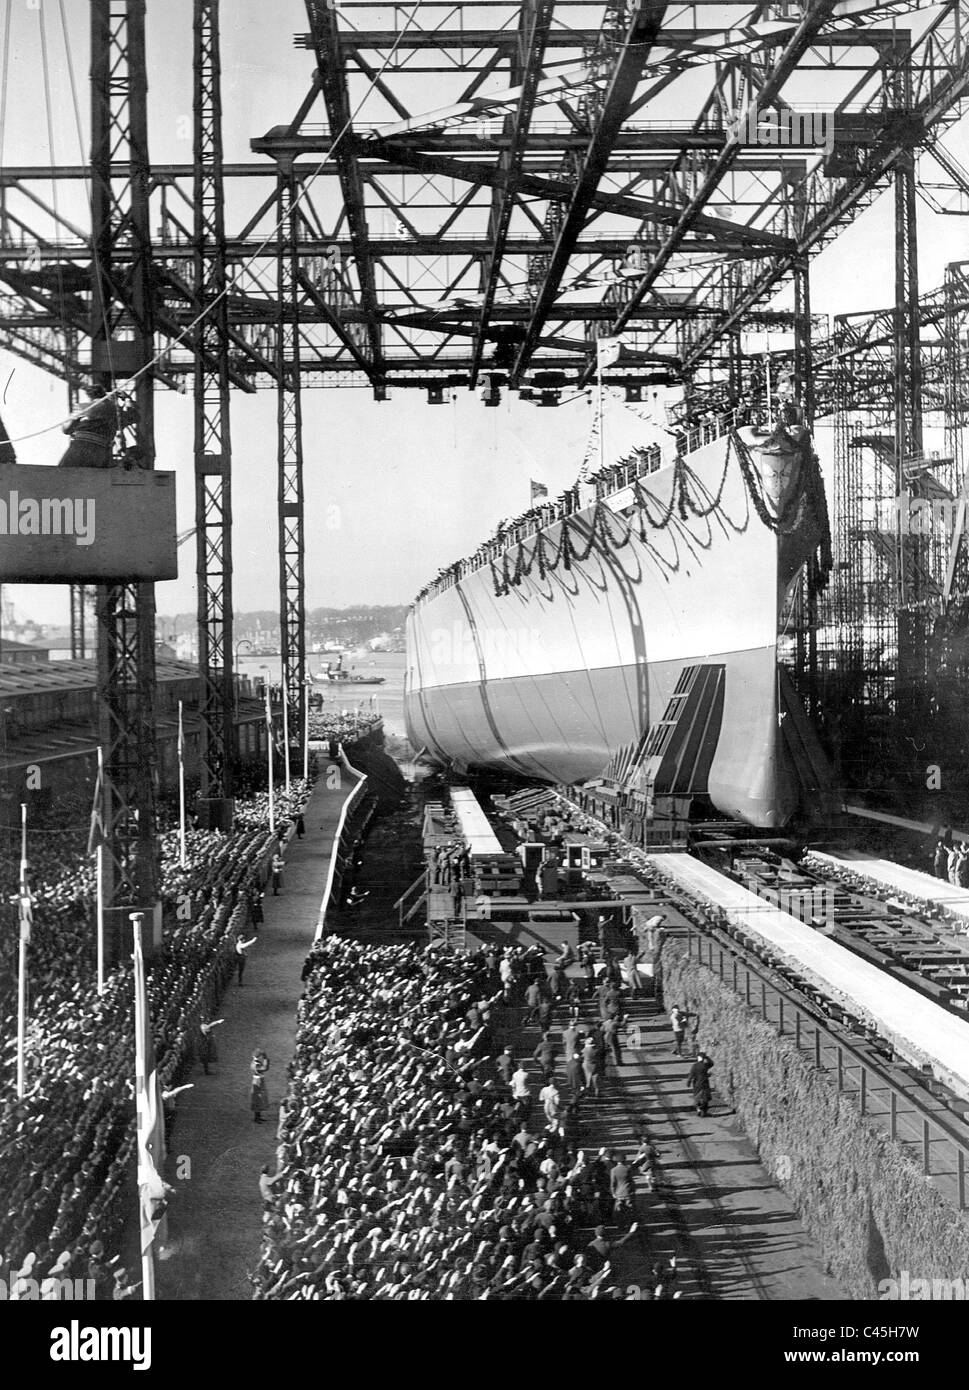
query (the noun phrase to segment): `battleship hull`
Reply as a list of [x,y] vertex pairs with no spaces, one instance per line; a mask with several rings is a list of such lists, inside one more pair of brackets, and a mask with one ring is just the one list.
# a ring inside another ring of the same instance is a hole
[[[778,666],[778,633],[792,582],[819,540],[820,523],[795,449],[768,445],[744,433],[747,465],[726,437],[543,529],[539,558],[534,535],[416,602],[408,620],[405,713],[411,742],[440,762],[460,769],[493,768],[548,782],[574,784],[600,777],[623,749],[636,747],[675,710],[677,693],[692,672],[715,673],[716,698],[695,706],[677,776],[688,761],[693,788],[724,814],[759,827],[786,826],[829,779],[824,760]],[[569,563],[547,564],[562,553],[562,528],[567,526]]]

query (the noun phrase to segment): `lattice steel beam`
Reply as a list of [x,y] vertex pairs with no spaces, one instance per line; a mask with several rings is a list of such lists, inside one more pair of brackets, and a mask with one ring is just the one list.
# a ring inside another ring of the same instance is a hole
[[562,278],[605,169],[618,132],[629,111],[639,81],[660,31],[668,6],[655,0],[639,0],[612,70],[612,75],[564,216],[532,314],[509,377],[511,385],[520,381],[538,341],[548,313],[558,293]]
[[290,738],[298,742],[302,734],[305,691],[305,570],[303,456],[301,393],[301,353],[299,323],[300,290],[298,190],[292,168],[281,165],[278,186],[279,208],[277,239],[278,267],[277,396],[278,458],[278,521],[281,664],[288,705]]
[[[500,185],[500,176],[494,164],[473,162],[413,149],[397,141],[373,138],[366,141],[367,149],[416,172],[457,179],[483,187],[494,188]],[[656,199],[591,189],[587,195],[588,209],[627,217],[639,223],[650,218],[661,224],[676,224],[678,213]],[[693,224],[693,231],[759,250],[778,249],[793,246],[793,240],[756,227],[749,227],[720,218],[698,215]],[[525,171],[517,179],[518,191],[533,197],[559,203],[569,203],[575,198],[575,185],[564,180],[539,177]],[[577,233],[570,249],[574,253],[585,238]]]
[[324,0],[305,0],[331,136],[340,141],[335,155],[359,279],[362,305],[368,317],[368,355],[377,381],[383,376],[381,339],[377,315],[378,302],[373,261],[368,245],[369,234],[363,185],[352,139],[352,115],[345,71],[340,58],[336,9]]
[[[92,214],[95,255],[92,330],[94,375],[108,387],[150,362],[153,349],[150,225],[148,209],[147,76],[145,45],[145,0],[91,0],[92,147]],[[150,909],[158,900],[155,795],[156,769],[154,584],[100,584],[97,589],[99,714],[106,778],[104,812],[109,853],[105,857],[105,901],[110,907],[127,903]],[[136,385],[134,417],[128,430],[119,433],[118,446],[129,464],[150,469],[154,464],[152,372],[143,372]],[[131,269],[122,281],[113,256],[117,244],[126,244]]]
[[[906,36],[899,35],[900,55],[892,65],[889,55],[882,55],[877,68],[883,78],[881,87],[873,92],[868,102],[872,111],[881,110],[881,134],[859,158],[855,169],[834,183],[819,170],[810,176],[804,197],[807,213],[795,253],[774,258],[745,285],[721,319],[698,339],[693,350],[693,360],[698,361],[756,305],[782,286],[799,258],[807,254],[816,255],[845,224],[869,203],[892,175],[897,162],[915,145],[958,117],[958,104],[969,90],[969,47],[965,38],[969,9],[962,0],[955,0],[941,10],[928,31],[909,49]],[[903,112],[891,107],[890,92],[895,74],[909,66],[917,77],[911,108]]]
[[[69,589],[71,659],[85,659],[87,654],[86,623],[87,588],[80,584],[72,584]],[[67,381],[68,414],[72,413],[81,405],[80,395],[82,384],[82,377],[78,364],[80,334],[74,328],[67,328],[64,334],[64,358],[68,368]]]
[[232,539],[229,335],[225,240],[219,0],[194,0],[194,249],[195,313],[202,316],[196,332],[194,379],[194,422],[196,557],[199,646],[200,788],[202,798],[227,800],[232,794],[232,763],[236,754],[232,630]]
[[494,299],[506,246],[511,217],[518,191],[528,133],[554,10],[554,0],[524,0],[518,25],[518,41],[512,56],[511,82],[521,86],[521,94],[516,112],[505,117],[504,134],[509,142],[499,156],[487,231],[488,251],[482,265],[482,301],[479,323],[473,344],[469,388],[473,389],[476,384]]

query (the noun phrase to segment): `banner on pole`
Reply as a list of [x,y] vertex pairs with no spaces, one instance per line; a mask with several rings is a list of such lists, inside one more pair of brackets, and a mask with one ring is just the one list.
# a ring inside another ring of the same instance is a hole
[[616,337],[604,337],[597,340],[597,366],[600,371],[614,364],[619,358],[622,346],[621,338]]
[[33,918],[33,899],[28,885],[27,872],[28,867],[27,854],[27,805],[22,803],[21,857],[20,862],[18,918],[20,940],[25,946],[30,942]]
[[165,1156],[163,1104],[157,1072],[145,984],[145,977],[140,920],[134,923],[135,1042],[136,1119],[137,1123],[137,1177],[140,1213],[141,1251],[143,1255],[150,1249],[164,1220],[166,1203],[166,1185],[161,1175]]
[[32,896],[25,886],[25,890],[20,894],[20,911],[19,915],[20,931],[20,940],[26,945],[30,944],[33,920],[32,912],[33,904]]
[[104,790],[104,781],[103,760],[99,749],[98,768],[91,815],[87,851],[88,856],[93,854],[99,846],[105,843],[106,837],[103,808]]

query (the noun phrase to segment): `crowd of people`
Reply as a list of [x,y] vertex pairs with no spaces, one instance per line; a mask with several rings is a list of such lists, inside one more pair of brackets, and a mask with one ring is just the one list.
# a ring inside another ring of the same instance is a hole
[[[104,1265],[106,1296],[130,1287],[105,1253],[117,1250],[125,1219],[134,1206],[133,991],[129,952],[122,941],[118,964],[109,970],[102,995],[97,993],[94,960],[93,870],[85,857],[64,864],[53,859],[28,865],[34,902],[28,960],[30,1001],[26,1039],[24,1096],[15,1099],[17,1031],[14,1003],[7,990],[0,1004],[3,1016],[0,1055],[0,1169],[4,1176],[5,1207],[0,1213],[0,1270],[15,1270],[29,1262],[31,1278],[88,1278],[92,1264]],[[192,1062],[219,997],[234,967],[235,941],[248,932],[277,839],[268,833],[266,796],[239,805],[234,832],[192,831],[187,836],[187,864],[181,866],[177,830],[160,836],[164,945],[150,964],[146,982],[160,1085],[173,1098],[184,1068]],[[309,791],[306,783],[295,781],[289,797],[277,795],[277,826],[296,820]]]
[[492,536],[470,556],[440,570],[433,580],[418,593],[415,603],[451,587],[471,573],[490,563],[494,563],[510,545],[516,544],[557,521],[562,521],[582,509],[580,483],[558,496],[554,502],[546,501],[530,508],[516,518],[500,521]]
[[[617,1061],[621,998],[614,977],[602,982],[598,1021],[588,1033],[566,1020],[561,1052],[547,1027],[536,1049],[517,1047],[524,1015],[565,1008],[564,971],[546,972],[542,950],[508,947],[461,957],[437,946],[374,946],[331,937],[315,946],[308,963],[290,1084],[280,1125],[279,1170],[259,1180],[267,1206],[263,1257],[254,1280],[257,1298],[276,1300],[593,1300],[675,1296],[675,1262],[654,1268],[632,1210],[636,1172],[651,1189],[656,1152],[645,1135],[636,1155],[583,1151],[580,1142],[580,1112],[594,1104],[609,1060]],[[632,1242],[642,1271],[633,1293],[621,1277],[615,1247]]]
[[[472,573],[499,560],[506,550],[556,522],[560,522],[631,484],[638,478],[650,474],[669,462],[659,443],[635,449],[615,463],[583,477],[553,501],[543,501],[513,519],[501,521],[493,533],[472,555],[441,569],[431,582],[417,594],[416,602],[446,590]],[[742,404],[726,413],[712,404],[709,409],[695,409],[685,418],[683,431],[673,435],[677,458],[716,439],[728,428],[749,422],[753,412]]]
[[969,845],[964,840],[957,843],[941,838],[937,842],[933,857],[933,872],[935,877],[960,888],[969,888]]
[[371,733],[381,726],[381,718],[379,714],[369,709],[350,710],[342,709],[327,711],[311,710],[309,714],[309,738],[315,741],[337,743],[350,743]]

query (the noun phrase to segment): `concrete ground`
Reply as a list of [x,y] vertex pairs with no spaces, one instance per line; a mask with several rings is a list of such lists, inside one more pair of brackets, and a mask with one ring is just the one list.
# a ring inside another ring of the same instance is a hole
[[765,1169],[727,1099],[718,1091],[716,1067],[712,1076],[713,1102],[705,1119],[697,1115],[687,1078],[693,1055],[676,1058],[668,1021],[651,1000],[629,1004],[629,1026],[624,1034],[623,1065],[617,1070],[609,1063],[600,1123],[604,1142],[621,1152],[635,1148],[635,1140],[645,1129],[658,1152],[660,1183],[657,1193],[648,1195],[637,1182],[639,1220],[650,1234],[642,1240],[655,1258],[677,1254],[683,1297],[736,1301],[821,1301],[845,1299],[843,1288],[827,1274],[793,1204]]
[[[165,1256],[156,1261],[157,1298],[175,1300],[249,1300],[252,1291],[247,1277],[259,1260],[263,1206],[257,1183],[264,1162],[275,1168],[276,1121],[295,1044],[300,973],[315,932],[336,825],[350,786],[332,790],[318,782],[305,814],[306,838],[289,844],[282,894],[264,898],[265,922],[246,969],[244,988],[231,981],[218,1012],[227,1020],[217,1031],[219,1060],[207,1078],[198,1065],[193,1074],[194,1089],[181,1096],[166,1172],[174,1188]],[[813,1301],[844,1298],[844,1292],[825,1273],[794,1208],[763,1167],[731,1111],[717,1093],[707,1119],[696,1116],[686,1081],[689,1061],[674,1058],[669,1024],[650,1001],[632,1004],[630,1025],[638,1025],[635,1047],[626,1046],[618,1075],[610,1062],[600,1104],[582,1106],[581,1143],[594,1152],[601,1144],[627,1154],[634,1151],[645,1128],[658,1149],[661,1185],[654,1195],[636,1183],[640,1232],[615,1255],[616,1272],[624,1286],[646,1286],[648,1267],[676,1252],[680,1267],[679,1286],[686,1298]],[[266,1124],[255,1124],[249,1108],[249,1059],[257,1046],[268,1052],[271,1109]],[[516,1044],[527,1058],[538,1039],[538,1031],[529,1028]],[[610,1239],[620,1238],[629,1220],[608,1229]],[[586,1004],[582,1023],[592,1023],[594,1008]]]
[[[254,1270],[259,1258],[263,1204],[257,1183],[263,1163],[275,1167],[276,1130],[296,1037],[296,1009],[302,988],[300,973],[314,937],[340,810],[355,783],[344,775],[342,788],[329,789],[324,777],[317,783],[304,814],[306,838],[289,842],[280,896],[267,887],[264,903],[265,922],[249,955],[242,988],[232,979],[217,1012],[226,1022],[215,1031],[219,1056],[207,1077],[199,1064],[190,1076],[195,1088],[179,1095],[177,1116],[166,1166],[166,1178],[174,1187],[168,1224],[168,1244],[156,1264],[156,1297],[173,1300],[248,1300],[253,1293],[246,1274]],[[257,1124],[249,1108],[250,1059],[255,1048],[265,1049],[271,1061],[267,1079],[271,1107],[264,1123]]]

